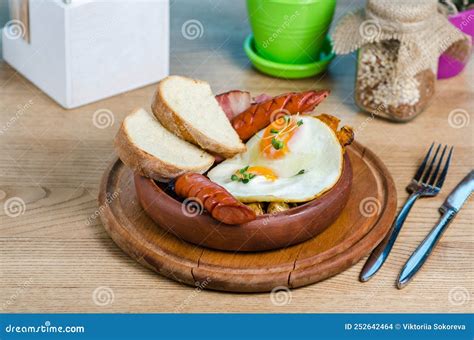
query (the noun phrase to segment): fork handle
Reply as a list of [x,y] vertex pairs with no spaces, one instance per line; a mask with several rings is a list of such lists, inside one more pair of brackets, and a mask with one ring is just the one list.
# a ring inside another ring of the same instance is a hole
[[456,210],[448,210],[443,215],[437,224],[409,258],[405,264],[401,272],[397,281],[397,287],[400,289],[406,286],[423,265],[427,259],[452,220],[456,214]]
[[410,211],[416,200],[420,197],[420,193],[417,191],[410,195],[406,202],[397,216],[389,232],[377,247],[373,251],[366,262],[360,274],[360,281],[365,282],[369,280],[382,266],[387,258],[404,223]]

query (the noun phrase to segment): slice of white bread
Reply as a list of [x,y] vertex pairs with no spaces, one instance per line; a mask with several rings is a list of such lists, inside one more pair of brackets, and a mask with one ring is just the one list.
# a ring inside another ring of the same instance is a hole
[[134,171],[144,176],[159,180],[165,180],[174,178],[186,172],[195,172],[202,173],[209,169],[214,162],[214,157],[203,150],[179,138],[165,128],[148,112],[141,108],[135,110],[125,118],[115,138],[115,148],[121,160]]
[[226,115],[215,98],[208,83],[204,81],[196,80],[180,76],[169,76],[159,82],[152,104],[152,111],[161,124],[178,136],[209,151],[228,158],[245,151],[247,149],[231,125]]

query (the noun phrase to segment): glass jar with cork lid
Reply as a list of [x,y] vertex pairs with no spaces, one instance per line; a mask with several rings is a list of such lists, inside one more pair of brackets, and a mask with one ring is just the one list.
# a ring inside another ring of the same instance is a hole
[[386,0],[368,0],[365,9],[349,14],[338,23],[334,33],[334,49],[337,54],[346,54],[358,49],[357,67],[355,87],[355,103],[365,111],[397,121],[407,121],[417,116],[428,106],[435,93],[437,68],[439,56],[454,43],[463,40],[469,40],[469,37],[450,24],[445,17],[438,12],[438,4],[436,0],[400,0],[396,1]]

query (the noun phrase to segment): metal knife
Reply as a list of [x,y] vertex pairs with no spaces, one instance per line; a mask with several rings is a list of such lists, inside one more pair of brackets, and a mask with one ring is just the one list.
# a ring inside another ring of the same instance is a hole
[[440,208],[442,216],[437,224],[414,252],[405,264],[401,272],[397,281],[397,287],[400,289],[406,286],[423,265],[436,245],[445,230],[474,190],[474,170],[471,170],[469,174],[461,181],[449,195]]

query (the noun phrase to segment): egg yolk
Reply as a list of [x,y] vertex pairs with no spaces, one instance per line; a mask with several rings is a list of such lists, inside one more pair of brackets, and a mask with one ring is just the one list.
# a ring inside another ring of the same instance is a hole
[[286,116],[277,119],[273,122],[265,129],[259,145],[260,152],[266,159],[279,159],[285,156],[289,152],[288,143],[292,137],[293,137],[302,121],[298,121],[292,117]]
[[257,175],[263,176],[268,180],[274,181],[275,180],[278,178],[274,171],[268,168],[260,166],[251,166],[253,167],[249,167],[247,171],[250,173]]

